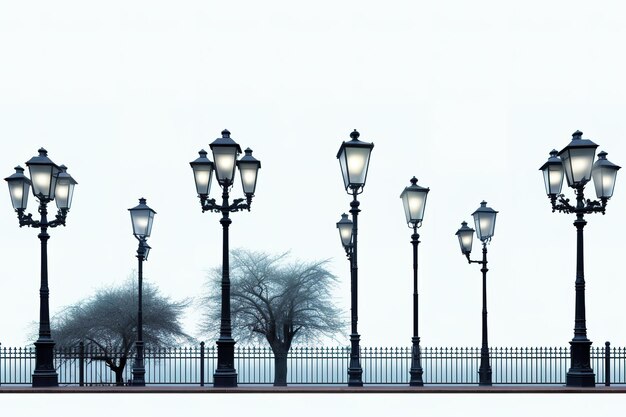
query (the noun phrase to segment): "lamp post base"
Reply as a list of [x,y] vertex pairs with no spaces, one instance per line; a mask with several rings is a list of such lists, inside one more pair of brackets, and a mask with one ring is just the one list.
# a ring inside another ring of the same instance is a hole
[[32,375],[32,387],[54,387],[58,386],[58,375],[54,367],[54,354],[53,349],[55,345],[54,341],[48,338],[40,339],[34,343],[35,347],[36,367]]
[[360,336],[356,333],[350,334],[351,348],[351,353],[349,366],[348,371],[348,386],[357,387],[363,387],[362,374],[362,369],[360,363],[360,348],[359,344],[360,340]]
[[568,372],[566,378],[566,386],[571,387],[595,387],[595,375],[590,365],[590,349],[592,342],[585,338],[580,340],[574,339],[570,341],[571,349],[571,367]]
[[32,378],[32,387],[58,387],[58,374],[53,371],[34,371]]
[[231,338],[226,337],[218,339],[216,343],[218,347],[218,365],[213,377],[214,379],[214,388],[222,387],[226,388],[233,387],[237,387],[237,373],[234,367],[234,346],[236,342]]
[[492,386],[492,372],[490,367],[487,369],[479,369],[479,386]]
[[423,370],[421,364],[421,353],[419,345],[420,340],[419,337],[412,337],[412,358],[410,372],[410,379],[409,386],[423,386]]
[[131,386],[145,386],[145,368],[143,367],[133,367],[132,374]]

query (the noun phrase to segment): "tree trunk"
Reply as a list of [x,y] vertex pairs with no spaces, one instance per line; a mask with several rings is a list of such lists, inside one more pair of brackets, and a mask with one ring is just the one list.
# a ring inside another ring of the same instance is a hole
[[287,386],[287,356],[288,350],[281,346],[282,347],[273,347],[273,350],[275,358],[275,369],[274,386]]
[[123,373],[124,369],[120,367],[116,367],[116,368],[112,370],[114,371],[115,375],[116,386],[123,386],[124,384],[123,377]]
[[114,366],[112,360],[109,365],[111,370],[115,373],[115,378],[116,386],[124,386],[123,374],[127,360],[127,358],[123,357],[124,358],[120,358],[119,366]]

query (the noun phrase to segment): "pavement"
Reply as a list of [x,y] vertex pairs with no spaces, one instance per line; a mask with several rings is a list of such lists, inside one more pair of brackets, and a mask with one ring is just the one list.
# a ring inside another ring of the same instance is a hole
[[134,387],[127,386],[121,387],[104,386],[100,387],[82,387],[72,386],[48,388],[34,388],[26,386],[0,386],[0,393],[23,394],[39,394],[46,393],[69,394],[92,394],[96,393],[125,394],[137,393],[160,394],[166,393],[177,394],[335,394],[436,394],[510,394],[515,393],[526,394],[626,394],[626,385],[608,387],[601,385],[590,388],[567,387],[558,385],[554,386],[540,385],[500,385],[488,387],[472,386],[428,386],[420,387],[398,386],[371,386],[359,387],[337,386],[298,386],[276,387],[264,385],[260,386],[242,386],[235,388],[220,388],[192,386],[158,386]]

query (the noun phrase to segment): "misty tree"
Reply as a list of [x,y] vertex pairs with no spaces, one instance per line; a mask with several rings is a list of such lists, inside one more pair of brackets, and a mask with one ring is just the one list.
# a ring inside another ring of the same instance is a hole
[[[286,254],[275,255],[238,249],[231,253],[231,306],[233,330],[238,339],[265,340],[270,346],[274,354],[275,365],[274,386],[287,386],[287,355],[294,341],[299,340],[315,340],[322,336],[335,337],[341,330],[343,323],[340,317],[341,312],[333,303],[331,292],[335,285],[337,279],[327,268],[328,261],[317,261],[309,262],[299,261],[287,262]],[[208,321],[202,326],[204,331],[216,333],[220,322],[221,280],[221,266],[211,271],[209,277],[209,294],[203,299],[209,308]]]
[[[95,361],[103,361],[115,375],[116,385],[123,385],[123,373],[128,360],[134,356],[137,334],[137,279],[129,278],[122,286],[100,289],[91,297],[66,308],[52,319],[52,329],[57,347],[70,348],[77,346],[81,341],[93,354],[86,358]],[[160,294],[156,286],[143,282],[143,338],[146,348],[151,349],[174,347],[182,340],[192,340],[183,330],[180,322],[183,313],[189,302],[185,300],[181,301],[174,301]]]

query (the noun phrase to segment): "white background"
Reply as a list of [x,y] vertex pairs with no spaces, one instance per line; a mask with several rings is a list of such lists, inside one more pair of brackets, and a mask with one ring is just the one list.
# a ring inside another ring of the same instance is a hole
[[[136,266],[135,247],[128,211],[143,196],[157,212],[145,276],[175,300],[202,293],[207,269],[220,264],[222,245],[218,214],[200,213],[189,162],[227,127],[242,148],[251,147],[262,165],[252,211],[232,214],[231,246],[279,253],[290,249],[294,259],[332,259],[330,266],[340,279],[336,297],[349,319],[349,271],[334,223],[350,208],[335,154],[354,127],[374,146],[359,219],[359,328],[363,346],[409,346],[412,327],[412,265],[410,237],[399,196],[413,175],[431,189],[420,234],[420,334],[423,346],[476,346],[480,344],[481,276],[478,265],[467,265],[454,233],[484,199],[499,213],[489,253],[488,298],[490,346],[568,346],[574,323],[575,234],[574,215],[552,214],[539,170],[552,148],[563,149],[577,128],[607,151],[612,162],[626,165],[624,15],[614,2],[433,2],[385,1],[250,2],[156,1],[0,2],[0,164],[6,177],[45,146],[53,162],[66,164],[78,183],[66,228],[50,229],[49,264],[52,314],[101,288],[122,283]],[[625,190],[621,172],[606,215],[589,215],[585,235],[588,329],[593,345],[626,345],[622,322],[625,281],[623,274]],[[38,320],[39,246],[36,229],[19,228],[6,191],[0,217],[0,341],[3,346],[26,345],[30,323]],[[197,308],[186,317],[185,328],[200,339],[212,340],[196,332],[201,316]],[[337,344],[348,344],[347,336],[339,336]]]

